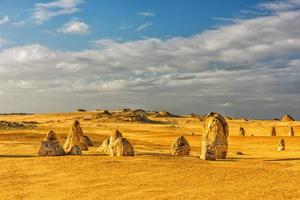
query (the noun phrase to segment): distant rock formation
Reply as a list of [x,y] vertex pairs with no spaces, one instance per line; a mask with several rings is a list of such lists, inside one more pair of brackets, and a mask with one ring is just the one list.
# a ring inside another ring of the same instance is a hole
[[285,143],[284,139],[281,139],[279,142],[278,146],[277,151],[280,151],[285,150]]
[[181,117],[179,115],[175,115],[170,113],[171,112],[165,111],[159,111],[156,116],[157,117],[172,118]]
[[270,132],[270,136],[276,136],[276,128],[274,127],[273,126]]
[[294,132],[294,128],[292,127],[290,127],[290,129],[288,133],[289,136],[294,136],[295,135]]
[[77,146],[79,147],[81,151],[88,150],[88,147],[85,140],[82,129],[81,130],[80,122],[77,120],[75,120],[72,125],[69,131],[67,139],[64,145],[65,152],[69,154],[71,154],[75,152],[79,152],[78,150],[74,151],[74,147],[77,149],[76,145]]
[[172,144],[171,149],[171,154],[174,155],[181,156],[185,156],[190,154],[190,151],[191,149],[189,144],[185,137],[181,136],[179,137],[177,137]]
[[282,117],[281,121],[287,122],[290,121],[295,121],[295,119],[289,115],[287,114],[286,114]]
[[209,114],[205,116],[204,129],[202,136],[202,152],[200,158],[204,160],[207,160],[211,158],[221,159],[225,159],[227,155],[228,145],[228,143],[227,138],[229,134],[228,125],[225,119],[221,114],[215,113],[209,113]]
[[245,136],[245,131],[243,127],[240,127],[239,135],[241,136]]
[[110,148],[110,156],[134,156],[134,150],[132,146],[126,138],[117,138],[112,144],[111,142],[109,146]]
[[147,118],[146,113],[144,110],[139,109],[137,110],[123,109],[123,110],[112,112],[106,111],[102,111],[92,115],[92,119],[96,120],[99,119],[103,121],[112,122],[119,122],[117,121],[126,122],[133,122],[148,123],[152,122],[151,120]]
[[65,155],[65,152],[62,146],[58,140],[55,133],[56,132],[50,131],[46,136],[42,142],[40,148],[38,152],[38,156],[61,156]]

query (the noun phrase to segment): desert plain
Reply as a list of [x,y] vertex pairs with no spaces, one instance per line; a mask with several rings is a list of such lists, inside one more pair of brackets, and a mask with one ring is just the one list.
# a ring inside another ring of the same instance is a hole
[[[189,115],[183,116],[149,116],[150,122],[129,122],[120,120],[110,121],[92,117],[98,112],[83,112],[17,115],[0,115],[0,121],[15,122],[16,126],[0,128],[0,199],[59,199],[63,200],[78,199],[121,199],[240,199],[296,199],[300,199],[300,121],[263,120],[247,119],[226,119],[229,126],[229,146],[227,158],[215,161],[204,161],[199,158],[201,145],[201,136],[203,129],[203,120]],[[37,156],[41,142],[47,133],[51,130],[55,131],[62,145],[66,139],[70,126],[74,120],[79,120],[84,133],[92,140],[94,146],[80,156],[64,156],[42,157]],[[135,157],[111,157],[97,151],[102,142],[112,134],[118,128],[134,147]],[[177,136],[184,136],[188,141],[191,147],[190,156],[171,156],[170,151],[171,144]],[[283,151],[277,151],[278,141],[283,138],[287,149]],[[295,136],[289,138],[288,133],[290,126],[294,126]],[[277,136],[268,136],[272,126],[276,127]],[[244,128],[246,133],[244,137],[238,135],[240,127]]]

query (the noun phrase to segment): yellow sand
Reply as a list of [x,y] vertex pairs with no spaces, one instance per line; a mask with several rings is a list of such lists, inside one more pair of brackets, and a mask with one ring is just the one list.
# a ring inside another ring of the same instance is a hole
[[[300,199],[300,131],[300,122],[262,121],[253,121],[233,120],[229,121],[229,152],[228,159],[216,161],[203,161],[199,159],[202,129],[203,123],[191,118],[152,118],[166,123],[158,124],[124,123],[102,123],[101,120],[96,121],[90,120],[92,113],[69,113],[23,116],[0,116],[0,120],[15,121],[36,121],[41,123],[37,128],[25,130],[0,130],[0,199],[56,199],[95,199],[99,200],[106,199],[209,199]],[[84,134],[90,137],[96,146],[92,148],[82,156],[44,157],[36,157],[40,143],[49,130],[55,130],[62,144],[66,138],[69,127],[74,119],[80,119]],[[110,157],[96,152],[97,148],[117,127],[135,148],[136,157]],[[171,143],[179,135],[185,136],[191,145],[191,157],[177,157],[169,155]],[[276,152],[278,142],[283,136],[286,143],[286,151]],[[276,126],[277,132],[276,138],[267,136],[272,126]],[[294,125],[295,137],[287,137],[290,125]],[[240,125],[244,127],[246,132],[246,137],[238,137]],[[246,155],[236,155],[235,151],[241,151]]]

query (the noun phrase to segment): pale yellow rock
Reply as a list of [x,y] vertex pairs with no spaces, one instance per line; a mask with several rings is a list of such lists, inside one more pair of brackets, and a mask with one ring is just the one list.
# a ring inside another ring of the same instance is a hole
[[118,130],[117,130],[111,135],[109,143],[111,144],[116,140],[119,138],[122,138],[122,133]]
[[69,131],[67,139],[64,145],[65,152],[68,153],[71,151],[72,147],[77,146],[82,150],[80,151],[88,150],[88,147],[85,141],[85,140],[82,129],[81,130],[80,122],[76,120],[75,120],[72,125]]
[[105,153],[109,154],[110,150],[109,149],[109,143],[110,139],[105,139],[102,144],[97,150],[99,152]]
[[215,113],[211,113],[205,116],[204,129],[202,136],[202,150],[200,158],[205,160],[208,159],[208,155],[212,157],[212,158],[221,159],[225,159],[227,155],[228,145],[228,143],[227,138],[229,134],[228,125],[225,119],[221,114]]
[[181,136],[179,137],[177,137],[172,144],[171,149],[171,154],[173,155],[182,156],[189,155],[191,149],[189,144],[185,137]]
[[279,142],[278,146],[277,151],[281,151],[285,150],[285,143],[284,139],[281,139]]
[[119,138],[114,141],[114,142],[110,144],[110,151],[109,155],[112,156],[134,156],[134,150],[132,146],[129,141],[125,138]]
[[295,121],[295,119],[289,115],[287,114],[286,114],[282,117],[281,121],[289,122],[290,121]]
[[295,135],[294,130],[293,126],[292,128],[291,126],[290,129],[288,133],[289,136],[294,136]]

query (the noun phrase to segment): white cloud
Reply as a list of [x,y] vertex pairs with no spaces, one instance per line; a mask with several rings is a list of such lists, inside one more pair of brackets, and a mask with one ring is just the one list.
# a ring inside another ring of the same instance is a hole
[[151,17],[155,16],[155,13],[151,12],[140,12],[136,14],[138,15],[147,17]]
[[136,30],[138,32],[139,32],[153,25],[152,24],[151,22],[147,22],[139,26]]
[[9,16],[5,15],[7,16],[5,16],[1,19],[0,20],[0,25],[2,25],[8,23],[10,20]]
[[89,25],[81,21],[75,20],[68,22],[65,24],[59,29],[58,28],[58,32],[61,32],[67,34],[85,34],[89,33]]
[[274,11],[276,12],[292,10],[297,9],[300,7],[300,0],[278,0],[276,1],[270,1],[265,3],[261,3],[257,6],[259,7],[270,11]]
[[0,35],[0,48],[4,46],[4,45],[8,43],[8,41],[2,37]]
[[94,41],[93,40],[93,44],[95,47],[104,48],[110,46],[116,43],[117,43],[117,41],[113,39],[102,39]]
[[[82,50],[78,52],[56,51],[37,44],[6,49],[0,52],[0,68],[2,91],[15,97],[14,105],[22,106],[24,102],[34,97],[40,100],[49,99],[48,105],[56,108],[58,99],[62,106],[58,109],[72,109],[74,104],[85,103],[95,107],[105,105],[122,107],[128,105],[144,105],[153,109],[160,109],[162,104],[164,110],[172,110],[176,112],[194,112],[223,111],[238,115],[251,113],[256,116],[275,117],[280,112],[294,114],[300,113],[300,80],[300,11],[292,9],[279,12],[273,12],[267,16],[262,16],[249,19],[239,19],[229,24],[188,37],[177,37],[164,40],[155,38],[124,42],[108,39],[94,41],[95,45],[100,48]],[[5,104],[5,98],[0,98],[0,107]],[[32,105],[29,109],[38,109]],[[16,102],[21,98],[23,102]],[[57,102],[53,106],[50,102]]]
[[68,15],[73,14],[81,10],[77,7],[85,1],[81,0],[55,0],[57,1],[52,1],[45,3],[38,3],[34,4],[34,7],[31,12],[31,16],[33,21],[37,23],[42,23],[49,20],[54,17],[56,17],[62,15]]

